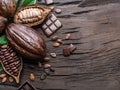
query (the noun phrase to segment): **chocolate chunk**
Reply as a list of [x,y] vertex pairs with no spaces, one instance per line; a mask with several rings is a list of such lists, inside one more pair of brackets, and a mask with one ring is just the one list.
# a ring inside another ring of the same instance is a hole
[[65,56],[70,56],[70,48],[69,47],[65,47],[63,50],[64,57]]
[[70,45],[64,48],[63,49],[63,55],[66,56],[70,56],[72,52],[73,53],[77,48],[75,45],[71,44]]
[[48,16],[47,20],[43,23],[42,28],[41,28],[43,32],[44,32],[47,37],[48,35],[48,37],[52,35],[63,26],[62,25],[61,23],[54,14],[50,14],[52,15]]
[[20,86],[17,90],[36,90],[33,85],[28,82],[26,82]]
[[74,52],[75,49],[76,51],[77,47],[75,45],[71,44],[70,44],[69,48],[70,46],[70,51],[71,53]]

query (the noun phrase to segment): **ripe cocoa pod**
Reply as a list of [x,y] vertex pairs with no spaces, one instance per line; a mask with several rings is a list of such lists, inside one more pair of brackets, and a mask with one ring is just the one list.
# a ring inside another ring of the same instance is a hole
[[7,23],[7,19],[1,16],[0,17],[0,33],[2,33],[5,28]]
[[0,15],[6,17],[6,18],[13,17],[14,13],[15,13],[16,7],[15,0],[0,0]]
[[45,57],[46,51],[46,46],[43,38],[41,34],[35,30],[29,27],[25,26],[21,24],[15,24],[14,23],[10,24],[7,28],[6,32],[7,36],[7,38],[12,47],[19,53],[24,57],[31,59],[38,59],[43,58],[44,55]]
[[[7,45],[0,45],[0,61],[5,72],[11,76],[15,79],[18,84],[20,80],[20,76],[23,66],[22,58],[16,53],[10,45],[6,44]],[[6,74],[2,74],[1,73],[0,78],[2,78],[6,77]],[[3,80],[4,82],[4,79]]]
[[41,5],[31,5],[24,7],[18,10],[16,13],[14,17],[14,22],[16,23],[23,24],[30,27],[33,26],[35,26],[41,24],[46,18],[51,11],[51,9]]

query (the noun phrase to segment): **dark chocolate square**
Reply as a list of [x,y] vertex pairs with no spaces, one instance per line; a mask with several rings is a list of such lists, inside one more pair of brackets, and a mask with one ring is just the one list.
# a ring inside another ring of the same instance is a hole
[[49,37],[50,36],[52,35],[58,30],[62,27],[62,23],[60,22],[54,14],[52,14],[48,16],[46,20],[42,25],[41,28],[45,35]]
[[34,86],[29,83],[30,82],[25,82],[25,83],[21,85],[18,89],[19,90],[37,90],[33,87]]

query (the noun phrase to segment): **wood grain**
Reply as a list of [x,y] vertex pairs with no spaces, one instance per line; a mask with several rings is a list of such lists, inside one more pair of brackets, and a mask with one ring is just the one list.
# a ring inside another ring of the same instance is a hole
[[[120,57],[120,7],[119,0],[115,0],[115,2],[111,2],[111,0],[103,0],[101,2],[105,4],[99,4],[100,0],[95,1],[91,0],[54,0],[55,2],[55,7],[58,8],[62,9],[62,14],[56,14],[56,15],[63,24],[63,28],[54,34],[59,36],[63,38],[63,44],[59,48],[55,48],[51,45],[54,43],[50,41],[50,38],[48,38],[44,35],[46,41],[48,54],[48,56],[50,52],[56,52],[57,56],[57,58],[51,59],[50,63],[56,71],[54,75],[48,76],[46,80],[42,81],[38,78],[40,78],[41,71],[38,67],[36,63],[34,68],[32,71],[29,67],[32,63],[26,63],[24,64],[24,68],[21,79],[21,84],[27,80],[29,79],[29,74],[34,71],[36,78],[34,82],[30,82],[38,89],[36,90],[120,90]],[[75,44],[77,46],[77,50],[69,57],[64,57],[62,53],[62,49],[67,45],[71,44],[71,43]],[[13,88],[12,90],[15,90],[19,85],[7,83],[4,86],[1,82],[0,87],[1,89],[5,86]],[[70,40],[65,40],[65,37],[66,33],[71,33],[71,36],[72,35]],[[80,3],[84,3],[84,7],[80,5],[83,5]],[[44,33],[39,29],[38,27],[39,32]]]

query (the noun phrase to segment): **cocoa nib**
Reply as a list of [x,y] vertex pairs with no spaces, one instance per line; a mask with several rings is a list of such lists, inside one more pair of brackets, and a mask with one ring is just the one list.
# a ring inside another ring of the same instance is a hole
[[71,44],[70,45],[64,48],[63,49],[63,55],[66,56],[70,56],[77,48],[75,45]]

